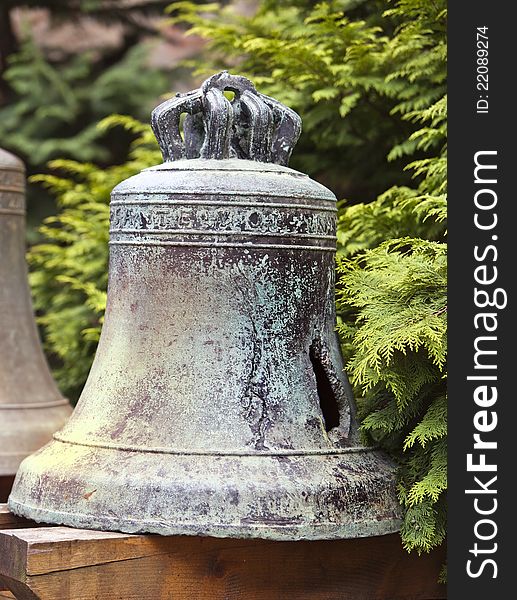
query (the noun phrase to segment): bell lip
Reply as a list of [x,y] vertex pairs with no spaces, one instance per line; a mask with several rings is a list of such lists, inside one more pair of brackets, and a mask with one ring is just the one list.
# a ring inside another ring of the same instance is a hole
[[278,525],[255,523],[247,525],[239,525],[220,523],[211,523],[203,525],[194,523],[166,524],[158,520],[117,519],[106,516],[91,516],[84,513],[74,513],[43,509],[13,499],[11,494],[8,500],[9,509],[16,515],[31,519],[38,523],[50,523],[58,525],[91,530],[99,530],[131,534],[156,534],[164,536],[197,536],[221,538],[254,539],[264,539],[276,541],[329,540],[365,538],[392,534],[399,532],[402,524],[402,518],[396,516],[367,521],[337,525],[333,523],[313,523]]
[[371,537],[397,532],[401,524],[401,508],[396,496],[395,464],[385,455],[377,450],[367,449],[367,461],[356,454],[346,456],[246,457],[245,461],[237,457],[172,455],[166,459],[162,456],[75,446],[54,440],[23,462],[18,472],[8,503],[14,513],[37,521],[79,528],[167,535],[193,535],[280,540],[315,540]]

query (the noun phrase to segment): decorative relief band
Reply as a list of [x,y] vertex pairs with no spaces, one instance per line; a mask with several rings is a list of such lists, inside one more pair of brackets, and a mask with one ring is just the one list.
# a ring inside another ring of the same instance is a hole
[[262,250],[266,249],[279,249],[283,250],[290,249],[329,252],[336,253],[336,248],[335,243],[331,246],[304,245],[296,244],[279,244],[257,243],[256,244],[244,242],[227,243],[204,241],[200,242],[192,241],[149,240],[121,239],[123,240],[111,240],[108,245],[135,246],[180,246],[210,248],[238,248],[243,250],[254,249]]
[[0,405],[0,410],[15,409],[34,409],[49,408],[61,406],[69,404],[68,399],[61,398],[61,399],[43,402],[33,403],[22,403],[4,404]]
[[25,199],[23,191],[18,192],[14,191],[2,191],[0,188],[0,211],[5,214],[24,214],[25,210]]
[[[149,200],[144,199],[130,200],[119,194],[113,196],[110,203],[111,207],[118,206],[151,206],[155,207],[182,206],[210,206],[233,207],[237,206],[262,209],[262,208],[291,209],[297,209],[335,213],[337,213],[335,200],[331,206],[323,206],[311,204],[305,204],[268,202],[239,201],[217,200],[209,200],[205,197],[200,200],[190,199],[172,200],[169,193],[165,194],[159,194],[166,199],[160,200],[153,198]],[[146,192],[146,196],[150,195]]]
[[25,187],[25,176],[24,171],[11,169],[0,169],[0,189],[9,188],[13,189],[17,191],[23,192]]
[[231,206],[227,205],[215,206],[191,206],[178,204],[168,205],[139,205],[125,206],[121,204],[114,204],[111,209],[111,234],[126,234],[132,237],[142,235],[218,235],[258,236],[271,237],[309,238],[335,240],[335,214],[331,212],[308,211],[300,208],[279,209],[275,206]]

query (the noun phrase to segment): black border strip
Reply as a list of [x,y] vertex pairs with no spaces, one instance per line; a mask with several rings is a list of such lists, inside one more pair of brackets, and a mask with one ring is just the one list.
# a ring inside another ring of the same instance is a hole
[[[514,179],[516,171],[515,101],[513,97],[515,22],[510,14],[511,4],[472,0],[468,3],[454,2],[449,3],[449,273],[449,475],[448,598],[455,600],[500,599],[512,597],[513,580],[517,571],[514,566],[514,541],[517,506],[513,489],[517,480],[517,439],[515,409],[517,402],[514,383],[517,372],[516,328],[511,319],[515,295],[516,248],[517,237],[511,210],[517,203]],[[478,51],[485,46],[476,42],[485,38],[476,35],[478,27],[487,27],[488,65],[478,64]],[[485,443],[496,442],[498,448],[474,449],[476,432]],[[481,168],[475,183],[475,154],[480,164],[496,166],[493,170]],[[481,471],[482,461],[498,471]],[[494,227],[483,229],[475,225],[476,212],[479,225],[487,227],[497,221]],[[487,298],[497,306],[480,307]],[[468,471],[468,454],[472,455],[473,470]],[[497,279],[492,283],[479,283],[495,276],[497,268]],[[492,209],[475,207],[479,205],[495,203]],[[475,345],[485,353],[478,354],[476,369]],[[478,293],[476,306],[474,288],[487,293]],[[496,316],[480,317],[489,313]]]

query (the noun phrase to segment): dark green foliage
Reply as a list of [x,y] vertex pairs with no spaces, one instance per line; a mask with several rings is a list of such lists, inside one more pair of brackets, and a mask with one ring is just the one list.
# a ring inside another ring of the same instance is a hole
[[402,535],[405,546],[409,549],[427,550],[443,541],[445,531],[446,447],[446,414],[447,410],[445,382],[446,342],[446,244],[412,238],[402,238],[379,245],[339,263],[340,286],[338,292],[338,305],[343,314],[338,329],[345,341],[348,356],[347,369],[361,398],[359,406],[363,429],[373,441],[379,443],[394,455],[400,462],[399,498],[407,509]]
[[127,46],[134,44],[135,39],[143,33],[154,33],[148,29],[144,17],[160,15],[168,2],[161,0],[133,0],[129,2],[123,0],[1,0],[0,5],[0,104],[3,96],[10,96],[10,88],[1,78],[6,70],[10,56],[18,51],[18,40],[15,34],[11,16],[14,9],[41,9],[48,12],[51,18],[57,21],[75,21],[86,17],[90,20],[96,20],[105,24],[115,24],[124,26]]
[[[339,263],[340,287],[337,301],[345,322],[340,328],[351,356],[349,366],[353,381],[362,398],[360,405],[364,431],[390,451],[400,462],[399,498],[407,510],[402,531],[403,542],[407,549],[427,550],[441,543],[445,537],[447,472],[446,425],[446,246],[444,242],[446,211],[446,98],[443,86],[446,71],[444,25],[440,18],[432,22],[433,11],[444,11],[444,5],[407,1],[398,3],[388,15],[402,19],[390,44],[392,54],[397,47],[401,63],[392,70],[391,78],[398,83],[396,113],[414,125],[414,132],[389,153],[409,157],[406,169],[413,173],[414,183],[411,187],[394,186],[374,202],[346,208],[340,217],[340,239],[343,243],[342,253],[351,257]],[[436,86],[436,93],[418,94],[419,84],[422,78]]]
[[[372,0],[334,0],[322,3],[292,1],[262,2],[255,16],[248,18],[236,14],[233,8],[211,4],[201,7],[191,2],[176,3],[171,6],[181,14],[173,20],[185,20],[192,25],[191,31],[212,40],[200,71],[204,76],[217,68],[230,67],[238,60],[238,71],[251,77],[260,89],[295,108],[303,117],[304,130],[291,165],[308,172],[331,187],[340,196],[345,196],[353,201],[369,201],[392,185],[410,183],[410,176],[404,173],[403,155],[415,147],[416,140],[407,141],[414,129],[406,119],[407,105],[434,101],[444,94],[445,72],[442,68],[446,45],[434,49],[432,61],[417,65],[422,72],[417,81],[403,87],[394,75],[396,68],[408,68],[406,54],[401,54],[401,46],[391,35],[400,17],[383,17],[387,2]],[[405,34],[416,49],[434,45],[434,40]],[[440,10],[429,5],[425,15],[435,29]],[[210,10],[214,18],[206,18]]]
[[[0,6],[0,144],[23,158],[33,173],[31,166],[41,170],[50,158],[65,157],[80,160],[94,160],[99,163],[125,160],[128,137],[115,132],[102,137],[95,125],[100,119],[113,113],[129,114],[137,118],[146,118],[156,99],[168,89],[168,78],[164,72],[147,65],[149,43],[145,42],[146,36],[157,39],[157,31],[149,17],[161,17],[166,4],[163,0],[139,0],[128,2],[124,0],[22,0],[2,0]],[[103,26],[115,25],[121,33],[117,46],[101,45],[85,53],[66,47],[42,50],[41,42],[35,43],[29,26],[22,13],[18,17],[20,31],[15,35],[12,16],[16,8],[43,9],[51,24],[69,23],[76,24],[96,22]]]
[[109,145],[108,141],[96,124],[102,118],[114,112],[128,114],[143,118],[148,115],[157,98],[167,89],[167,78],[165,74],[145,67],[148,48],[144,45],[137,45],[130,49],[121,60],[99,72],[91,56],[83,54],[71,58],[56,66],[47,60],[40,49],[28,38],[22,45],[20,52],[11,56],[10,65],[4,76],[17,96],[16,100],[0,109],[0,137],[2,144],[25,159],[29,164],[42,166],[51,158],[64,157],[80,160],[102,162],[112,158],[114,148]]

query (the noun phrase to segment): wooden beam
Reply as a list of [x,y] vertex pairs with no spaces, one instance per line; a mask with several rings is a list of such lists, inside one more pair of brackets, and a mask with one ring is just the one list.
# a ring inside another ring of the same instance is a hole
[[125,600],[159,599],[196,600],[319,600],[333,598],[344,600],[435,600],[446,598],[444,587],[436,583],[444,552],[437,552],[423,556],[409,555],[403,550],[397,535],[363,539],[313,542],[280,542],[174,536],[133,535],[55,527],[0,531],[0,574],[19,600],[81,600],[121,598]]
[[14,481],[15,475],[0,475],[0,503],[6,503],[10,492]]
[[[7,504],[0,504],[0,530],[20,528],[38,527],[38,524],[34,522],[21,517],[16,516],[9,511]],[[1,600],[5,597],[10,598],[14,597],[7,591],[7,586],[0,576],[0,600]]]
[[38,524],[33,521],[28,520],[22,517],[18,517],[10,512],[6,504],[0,504],[0,530],[7,529],[21,528],[34,527],[38,527]]

